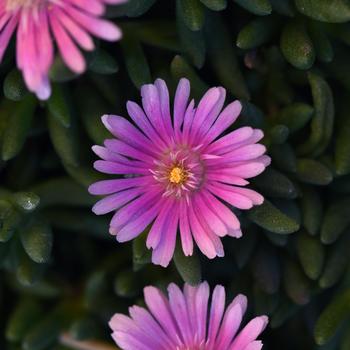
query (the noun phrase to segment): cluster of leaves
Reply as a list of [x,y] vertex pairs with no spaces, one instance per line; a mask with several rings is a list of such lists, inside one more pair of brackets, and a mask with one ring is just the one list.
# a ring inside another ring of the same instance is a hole
[[[266,349],[350,349],[350,261],[348,251],[350,240],[350,101],[350,74],[347,66],[350,58],[350,6],[348,0],[130,0],[127,4],[109,9],[108,16],[122,25],[124,37],[120,45],[100,44],[94,53],[87,55],[88,73],[78,77],[67,70],[58,57],[51,71],[53,94],[46,103],[40,103],[28,93],[10,55],[0,68],[3,89],[0,104],[0,310],[1,348],[29,350],[91,348],[98,350],[107,349],[105,343],[91,343],[97,339],[108,341],[107,321],[114,312],[127,312],[127,306],[135,302],[142,303],[142,287],[150,283],[164,288],[170,281],[195,283],[202,279],[226,285],[231,294],[242,292],[249,296],[252,314],[269,314],[271,327],[265,336]],[[239,124],[264,128],[266,145],[273,165],[251,183],[267,198],[264,204],[246,213],[237,212],[243,225],[243,239],[225,239],[225,258],[209,261],[198,254],[187,259],[178,247],[172,264],[167,270],[150,265],[150,255],[145,246],[145,233],[131,244],[117,245],[108,234],[108,218],[95,217],[89,210],[96,199],[87,194],[87,186],[101,176],[92,171],[91,143],[100,144],[108,136],[99,119],[103,113],[125,114],[125,100],[138,98],[138,87],[159,77],[164,78],[173,92],[178,79],[185,76],[190,79],[196,101],[209,86],[225,86],[231,98],[239,98],[245,106]]]

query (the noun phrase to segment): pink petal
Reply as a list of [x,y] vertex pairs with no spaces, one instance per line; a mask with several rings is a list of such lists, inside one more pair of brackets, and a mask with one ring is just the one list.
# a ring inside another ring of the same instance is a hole
[[145,191],[139,187],[137,188],[130,189],[110,195],[104,198],[99,201],[94,205],[92,210],[96,215],[100,215],[108,213],[117,209],[124,205]]
[[118,153],[129,158],[133,158],[136,160],[140,160],[146,163],[154,165],[154,158],[147,154],[143,151],[135,148],[122,141],[115,139],[105,139],[104,144],[111,152]]
[[152,262],[155,264],[160,265],[164,267],[167,267],[171,260],[173,256],[175,248],[176,242],[176,236],[178,224],[179,215],[178,208],[175,206],[171,216],[168,221],[166,226],[164,227],[164,231],[162,235],[161,240],[157,246],[152,253]]
[[66,15],[66,13],[60,9],[61,8],[57,6],[53,11],[60,22],[65,29],[72,37],[83,49],[88,50],[93,50],[95,46],[93,41],[90,35],[76,23],[73,19]]
[[245,313],[247,306],[247,299],[244,295],[239,294],[235,298],[230,304],[227,308],[224,316],[216,343],[216,348],[225,348],[227,349],[231,341],[237,332],[241,322],[242,318]]
[[97,18],[91,16],[85,13],[66,3],[65,2],[64,7],[67,14],[72,18],[86,30],[91,33],[97,37],[101,38],[108,41],[116,41],[122,38],[122,32],[117,26],[110,22]]
[[201,124],[200,124],[198,132],[198,136],[200,137],[200,140],[203,140],[203,137],[212,126],[222,109],[225,101],[226,95],[226,90],[223,88],[219,87],[218,89],[220,94],[218,99],[216,103],[214,105]]
[[154,142],[155,146],[162,147],[166,147],[166,144],[164,140],[165,135],[159,134],[156,128],[155,129],[146,116],[144,112],[140,106],[134,102],[128,100],[127,107],[128,113],[135,123],[143,132],[146,135]]
[[168,301],[161,291],[154,287],[150,286],[145,288],[144,289],[144,295],[146,304],[152,314],[157,321],[161,326],[168,337],[174,344],[178,344],[179,334],[178,328],[174,322],[173,318]]
[[183,251],[186,257],[187,256],[191,256],[193,253],[193,242],[188,216],[188,211],[187,204],[185,200],[180,201],[180,219],[179,217],[180,234]]
[[189,347],[193,344],[193,335],[190,320],[191,315],[189,315],[185,297],[179,287],[173,283],[168,286],[168,290],[170,307],[176,323],[180,331],[185,345]]
[[131,317],[139,328],[143,328],[144,330],[156,344],[155,345],[157,348],[166,350],[173,345],[157,322],[149,312],[145,309],[136,305],[132,306],[134,307],[129,308],[129,312]]
[[14,31],[18,23],[18,19],[19,19],[18,15],[12,16],[9,20],[10,14],[6,14],[1,17],[0,22],[0,24],[5,27],[4,28],[0,33],[0,63],[2,60],[3,56],[11,38]]
[[208,191],[204,191],[203,190],[202,195],[213,210],[221,219],[227,226],[230,230],[239,230],[240,226],[240,222],[232,211],[209,192]]
[[127,165],[120,163],[108,161],[101,160],[97,160],[99,161],[94,162],[94,168],[99,171],[103,173],[110,174],[130,174],[147,175],[149,174],[149,170],[142,167],[140,167],[132,165]]
[[57,43],[59,50],[64,61],[71,70],[77,73],[81,73],[85,71],[86,66],[84,58],[71,39],[64,28],[61,24],[57,19],[54,13],[50,12],[49,17],[52,31]]
[[221,90],[218,88],[210,88],[205,94],[200,101],[195,113],[190,133],[190,137],[193,141],[198,133],[201,126],[205,121],[208,116],[220,99],[221,95]]
[[152,180],[152,176],[143,176],[141,177],[123,179],[105,180],[99,181],[89,186],[89,193],[95,195],[103,195],[115,193],[132,187],[147,186]]
[[133,239],[138,236],[141,232],[145,230],[148,225],[153,221],[158,214],[161,207],[162,202],[158,201],[152,206],[130,222],[128,223],[117,232],[117,242],[125,242]]
[[220,187],[218,183],[214,184],[208,184],[207,187],[212,193],[225,201],[235,207],[241,209],[248,209],[252,208],[253,204],[253,202],[248,198],[240,194],[236,193],[233,192],[222,187]]
[[194,199],[194,203],[193,204],[197,206],[198,209],[201,213],[205,221],[209,227],[212,231],[213,232],[219,236],[223,237],[224,236],[228,233],[227,227],[217,215],[215,212],[213,212],[206,202],[205,198],[199,193],[198,194]]
[[239,334],[231,345],[230,350],[245,350],[249,343],[253,342],[259,336],[261,332],[265,329],[268,322],[268,318],[265,316],[261,316],[255,318],[249,322]]
[[170,112],[169,96],[169,92],[166,84],[164,80],[160,79],[155,80],[155,85],[158,91],[160,104],[160,106],[163,122],[164,120],[165,127],[168,132],[169,136],[173,135],[173,131]]
[[238,101],[234,101],[225,108],[221,113],[218,118],[213,125],[209,130],[205,136],[205,138],[206,142],[210,143],[229,127],[231,125],[235,122],[239,115],[241,111],[242,107],[241,103]]
[[220,326],[221,321],[224,313],[225,305],[225,290],[223,286],[217,285],[213,292],[210,311],[209,322],[208,334],[207,339],[208,339],[207,350],[215,350],[214,346],[215,342]]
[[133,218],[139,216],[153,205],[154,201],[159,202],[159,197],[161,197],[161,193],[159,188],[149,186],[150,190],[122,208],[117,211],[113,217],[111,221],[110,226],[114,228],[119,228],[123,226],[128,222],[132,221]]
[[179,82],[176,92],[175,96],[174,105],[174,126],[175,132],[179,131],[184,119],[186,108],[187,110],[187,105],[190,94],[190,83],[188,79],[182,78]]
[[166,226],[165,224],[166,222],[172,214],[171,210],[174,204],[173,200],[169,199],[165,199],[164,204],[161,209],[160,212],[152,226],[147,237],[146,245],[148,249],[152,248],[155,249],[158,245],[161,240],[163,234],[164,235],[166,231]]

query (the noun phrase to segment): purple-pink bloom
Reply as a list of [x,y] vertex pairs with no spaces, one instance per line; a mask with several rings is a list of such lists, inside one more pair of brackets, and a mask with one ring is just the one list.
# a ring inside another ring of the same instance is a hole
[[144,289],[145,302],[149,310],[135,305],[129,308],[130,317],[120,314],[114,315],[109,324],[113,332],[112,336],[118,346],[124,350],[261,350],[263,345],[261,341],[256,339],[266,327],[269,319],[265,316],[260,316],[252,319],[244,328],[238,331],[247,307],[247,298],[243,295],[238,295],[225,310],[225,290],[223,286],[217,285],[214,290],[211,299],[211,305],[208,305],[210,291],[208,284],[205,282],[196,287],[185,284],[183,291],[173,283],[168,286],[168,298],[157,288],[150,286]]
[[51,92],[48,74],[54,58],[54,47],[52,37],[54,38],[64,62],[73,72],[82,73],[86,67],[85,60],[77,46],[88,51],[94,50],[94,43],[91,35],[110,41],[121,39],[121,30],[113,24],[100,18],[104,13],[106,4],[120,4],[126,0],[0,0],[0,63],[13,34],[17,29],[17,41],[16,48],[17,66],[22,71],[24,79],[29,90],[34,93],[41,99],[47,99]]
[[263,197],[255,191],[242,187],[249,183],[246,179],[260,174],[270,162],[270,158],[264,154],[266,150],[264,146],[258,143],[263,137],[263,131],[249,127],[240,128],[221,136],[237,119],[242,107],[239,101],[232,102],[223,109],[226,91],[221,87],[214,87],[207,91],[196,108],[194,101],[188,102],[190,94],[190,82],[186,79],[181,79],[178,85],[173,106],[173,116],[171,116],[168,90],[164,81],[159,79],[154,83],[141,86],[142,107],[130,100],[127,104],[127,110],[136,126],[120,116],[106,115],[102,117],[103,123],[115,138],[105,140],[104,146],[94,146],[93,150],[102,160],[95,161],[94,168],[101,172],[123,176],[123,178],[101,181],[90,186],[89,190],[91,194],[108,196],[95,204],[93,211],[98,215],[116,211],[110,223],[110,232],[121,242],[132,240],[150,225],[146,246],[153,249],[152,258],[153,263],[167,266],[172,258],[176,242],[177,231],[179,230],[184,254],[188,256],[193,254],[193,239],[204,255],[211,259],[217,256],[224,256],[223,246],[220,238],[227,235],[238,238],[242,235],[239,220],[228,206],[246,210],[263,203]]

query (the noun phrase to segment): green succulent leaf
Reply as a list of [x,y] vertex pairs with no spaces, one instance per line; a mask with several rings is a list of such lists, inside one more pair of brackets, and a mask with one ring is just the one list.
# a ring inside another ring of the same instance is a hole
[[317,185],[327,185],[333,180],[333,176],[330,170],[324,165],[322,163],[313,159],[301,158],[297,162],[297,175],[300,180],[306,183]]
[[270,197],[293,199],[297,197],[298,192],[295,186],[291,180],[286,176],[280,172],[270,167],[263,172],[263,173],[253,180],[254,185],[264,194],[268,195]]
[[263,16],[265,15],[269,15],[272,11],[271,3],[267,0],[235,0],[235,2],[247,10],[253,13],[254,14]]
[[24,98],[18,103],[13,111],[13,113],[7,123],[7,125],[2,138],[2,159],[5,161],[9,160],[15,157],[22,149],[28,136],[34,115],[36,104],[36,100],[32,95],[28,95],[28,96]]
[[119,66],[115,58],[110,54],[106,51],[99,49],[94,55],[92,60],[89,65],[89,69],[94,72],[96,73],[110,75],[108,74],[113,74],[118,72],[119,68]]
[[192,62],[197,68],[200,68],[204,65],[206,49],[205,45],[203,31],[201,30],[193,31],[186,26],[185,23],[184,13],[181,10],[181,6],[180,1],[177,1],[177,24],[179,36],[184,50],[187,55]]
[[263,17],[265,18],[260,18],[253,20],[243,27],[238,34],[237,40],[236,44],[239,48],[247,50],[255,48],[269,41],[273,35],[276,28],[277,23],[272,20],[268,17]]
[[311,296],[311,285],[309,281],[297,263],[289,259],[285,266],[284,277],[284,285],[286,292],[289,297],[295,304],[299,305],[303,305],[307,304],[310,300]]
[[329,252],[325,263],[324,270],[319,280],[319,284],[321,288],[329,288],[335,285],[340,279],[343,275],[348,265],[348,249],[350,241],[350,236],[347,234],[339,239],[331,248]]
[[317,280],[322,272],[323,267],[325,258],[325,250],[319,239],[315,237],[312,237],[307,234],[302,232],[298,235],[297,242],[297,251],[299,258],[301,264],[305,273],[309,278],[313,280]]
[[278,122],[287,126],[290,132],[293,133],[305,127],[305,125],[309,122],[312,117],[314,113],[313,107],[307,104],[298,102],[285,107],[279,114],[278,117]]
[[335,334],[345,320],[349,317],[350,307],[350,290],[346,290],[335,298],[326,308],[322,313],[317,321],[314,331],[315,340],[318,345],[323,345],[327,343]]
[[291,64],[297,68],[302,69],[309,69],[313,64],[315,60],[315,52],[313,44],[309,35],[305,27],[302,22],[296,21],[292,21],[285,25],[281,35],[281,40],[280,44],[282,52],[287,61]]
[[5,333],[6,339],[12,342],[20,342],[24,337],[33,325],[38,321],[42,314],[42,309],[37,301],[28,298],[24,298],[18,302],[18,303],[7,323]]
[[308,233],[312,235],[316,235],[320,228],[323,216],[323,204],[322,199],[319,194],[314,188],[310,187],[303,189],[303,195],[301,200],[301,204],[303,225],[306,229]]
[[205,17],[204,7],[200,0],[177,0],[178,8],[180,13],[182,13],[182,17],[186,26],[192,31],[196,31],[200,30],[203,26]]
[[28,91],[23,80],[22,75],[18,70],[14,69],[8,73],[4,81],[3,89],[5,97],[13,101],[19,101],[23,99],[28,93]]
[[323,243],[328,244],[335,242],[338,238],[345,230],[350,224],[350,198],[344,198],[336,201],[330,204],[325,213],[322,224],[321,233],[321,239]]
[[219,14],[212,13],[208,14],[206,24],[206,33],[209,57],[214,70],[218,78],[225,88],[227,88],[234,96],[246,100],[250,98],[250,95],[245,81],[239,66],[237,55],[231,42],[229,33]]
[[296,7],[301,13],[305,15],[320,21],[332,23],[337,23],[346,22],[350,20],[350,4],[345,0],[295,0]]
[[350,173],[350,138],[348,137],[350,130],[350,122],[348,116],[348,106],[347,103],[344,107],[343,105],[339,114],[339,124],[336,131],[335,150],[335,168],[337,175],[345,175]]
[[53,242],[53,235],[50,226],[46,222],[40,221],[36,221],[28,226],[28,227],[21,232],[21,238],[22,244],[24,249],[28,255],[34,262],[39,263],[45,263],[49,260],[51,253]]
[[259,226],[269,231],[279,234],[289,234],[298,231],[300,226],[297,221],[290,217],[285,214],[270,202],[266,198],[262,205],[255,207],[249,211],[248,216],[250,220],[251,220]]
[[205,6],[214,11],[220,11],[224,10],[227,6],[227,0],[200,0]]
[[315,156],[320,155],[325,150],[329,143],[333,134],[334,112],[333,94],[328,84],[323,77],[315,73],[308,73],[308,77],[314,102],[314,106],[315,112],[311,124],[311,133],[309,139],[304,144],[299,147],[299,152],[302,154],[311,154]]
[[68,128],[70,125],[72,116],[71,115],[71,110],[67,98],[65,91],[62,86],[58,84],[54,84],[53,87],[52,93],[47,103],[48,109],[55,118],[60,122],[61,122],[64,127]]
[[126,62],[126,67],[130,77],[131,81],[134,83],[135,87],[139,89],[142,85],[147,83],[151,83],[152,80],[149,66],[145,55],[142,47],[139,41],[132,37],[128,36],[123,39],[122,46]]
[[199,259],[196,253],[191,256],[185,256],[182,249],[180,242],[178,242],[175,251],[174,258],[174,262],[177,269],[183,280],[191,285],[197,285],[201,280],[201,267]]

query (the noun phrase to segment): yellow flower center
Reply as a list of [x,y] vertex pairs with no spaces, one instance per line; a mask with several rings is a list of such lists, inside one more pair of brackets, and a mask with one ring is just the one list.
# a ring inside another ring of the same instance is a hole
[[174,167],[173,167],[169,174],[169,180],[171,183],[178,184],[185,182],[187,178],[187,173],[183,168],[176,166]]

